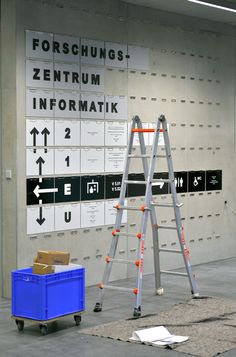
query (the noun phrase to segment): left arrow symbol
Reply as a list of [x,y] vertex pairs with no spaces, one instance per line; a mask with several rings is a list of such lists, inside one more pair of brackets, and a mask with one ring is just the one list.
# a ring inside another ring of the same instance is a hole
[[37,223],[40,225],[42,225],[44,223],[45,219],[44,217],[43,219],[42,208],[43,207],[39,207],[39,218],[36,219]]
[[39,197],[41,193],[51,193],[58,192],[58,188],[52,188],[44,189],[40,189],[40,187],[41,186],[37,185],[34,190],[35,191],[33,191],[37,198],[38,197]]

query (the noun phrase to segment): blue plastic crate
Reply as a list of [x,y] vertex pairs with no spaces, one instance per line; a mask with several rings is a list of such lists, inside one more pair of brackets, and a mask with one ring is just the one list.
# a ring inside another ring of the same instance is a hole
[[74,270],[45,275],[37,275],[32,273],[32,268],[27,268],[25,269],[17,270],[12,272],[12,315],[37,320],[47,320],[61,316],[85,310],[85,269],[81,268]]

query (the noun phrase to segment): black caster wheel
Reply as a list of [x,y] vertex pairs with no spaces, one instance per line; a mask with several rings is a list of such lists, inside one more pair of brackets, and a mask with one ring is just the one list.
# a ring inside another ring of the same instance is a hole
[[139,308],[134,308],[133,316],[136,318],[139,318],[141,315],[141,307],[137,307]]
[[41,335],[45,336],[46,334],[47,336],[48,330],[48,326],[46,325],[41,325],[39,326],[40,328]]
[[81,316],[79,315],[74,315],[74,319],[76,326],[79,326],[81,322]]
[[17,324],[18,331],[23,331],[24,329],[24,321],[20,320],[16,320],[16,326]]

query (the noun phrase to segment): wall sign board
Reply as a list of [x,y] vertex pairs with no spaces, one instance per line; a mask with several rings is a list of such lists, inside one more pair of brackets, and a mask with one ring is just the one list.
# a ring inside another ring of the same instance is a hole
[[55,231],[62,231],[66,230],[79,229],[80,227],[80,204],[68,204],[66,205],[61,205],[55,206]]
[[105,178],[105,199],[108,199],[119,198],[121,186],[122,180],[122,174],[117,174],[119,175],[106,175]]
[[[152,190],[153,195],[157,195],[168,194],[169,192],[169,183],[163,182],[157,182],[153,185]],[[153,179],[160,179],[158,180],[164,179],[168,179],[168,173],[166,172],[162,173],[154,173]]]
[[41,203],[44,204],[54,203],[55,200],[54,197],[56,191],[54,185],[54,178],[29,178],[31,179],[27,179],[27,188],[26,186],[27,194],[27,205],[37,205]]
[[181,172],[175,172],[174,174],[175,178],[175,182],[176,192],[179,193],[188,192],[188,173],[183,171]]
[[98,175],[96,176],[82,176],[81,179],[81,199],[82,201],[97,200],[104,199],[104,176],[102,175]]
[[222,188],[222,170],[209,170],[207,171],[206,172],[206,191],[219,190],[223,189]]
[[55,201],[56,203],[65,202],[76,202],[80,201],[80,186],[81,178],[77,176],[78,177],[74,176],[68,177],[70,176],[67,176],[63,177],[56,177],[55,180],[55,188],[57,189],[55,193]]
[[188,192],[205,191],[205,171],[190,171],[188,174]]

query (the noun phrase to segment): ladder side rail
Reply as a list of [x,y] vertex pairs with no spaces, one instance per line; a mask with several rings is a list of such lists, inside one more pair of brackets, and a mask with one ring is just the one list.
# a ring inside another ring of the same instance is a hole
[[[129,136],[124,165],[124,168],[120,193],[119,200],[119,205],[124,205],[127,186],[127,182],[126,184],[124,180],[128,180],[128,175],[130,163],[129,155],[132,151],[134,136],[134,132],[131,130],[134,129],[136,124],[141,126],[141,121],[138,116],[134,116],[132,120],[131,128]],[[108,263],[106,263],[102,278],[101,285],[107,285],[111,272],[113,264],[112,260]],[[118,235],[113,235],[108,255],[109,257],[114,258],[116,253],[119,237]],[[123,214],[123,210],[117,210],[115,224],[115,231],[120,229]],[[96,305],[98,305],[100,310],[104,300],[104,289],[100,288],[98,293],[98,297]]]
[[[154,269],[155,285],[155,289],[157,294],[160,295],[164,292],[161,286],[160,259],[159,254],[159,241],[157,223],[156,211],[154,206],[152,205],[153,199],[152,193],[152,189],[151,188],[150,197],[147,197],[147,201],[149,202],[150,207],[150,217],[152,230],[153,244]],[[161,125],[159,121],[157,121],[156,128],[156,132],[154,133],[153,140],[151,156],[152,159],[153,157],[153,166],[152,168],[150,164],[149,172],[149,176],[153,178],[156,166],[157,155],[160,133]]]
[[[143,272],[144,258],[144,254],[145,238],[147,229],[148,217],[150,211],[150,216],[151,220],[152,230],[155,235],[155,241],[157,242],[156,234],[158,234],[154,230],[156,220],[155,213],[151,206],[152,196],[152,182],[155,168],[156,160],[156,155],[158,143],[160,124],[154,134],[152,149],[151,159],[148,170],[148,165],[146,157],[143,161],[144,171],[146,183],[145,200],[145,207],[149,209],[144,210],[141,221],[141,227],[140,231],[141,235],[141,239],[139,240],[138,253],[138,259],[140,264],[137,270],[136,279],[136,285],[138,293],[137,293],[135,305],[135,310],[141,311],[142,289]],[[143,135],[140,135],[140,142],[141,154],[145,146]]]
[[159,120],[162,122],[164,139],[165,146],[166,152],[169,175],[171,190],[172,201],[173,201],[175,217],[176,221],[178,238],[182,252],[183,257],[191,289],[192,294],[198,296],[198,291],[192,270],[188,254],[186,254],[187,252],[184,239],[182,233],[182,224],[180,210],[179,206],[177,204],[178,201],[177,196],[174,178],[174,172],[172,160],[171,155],[170,142],[169,138],[167,125],[166,120],[164,116],[160,116]]

